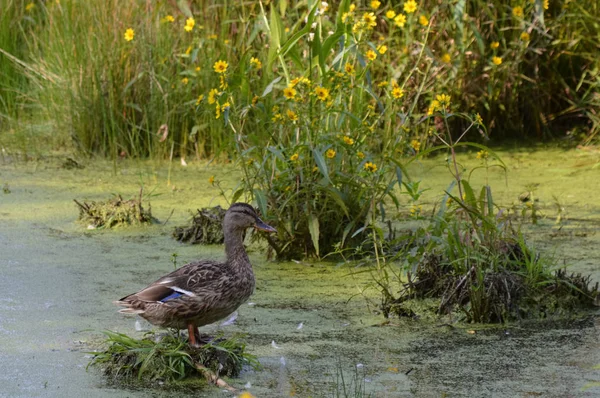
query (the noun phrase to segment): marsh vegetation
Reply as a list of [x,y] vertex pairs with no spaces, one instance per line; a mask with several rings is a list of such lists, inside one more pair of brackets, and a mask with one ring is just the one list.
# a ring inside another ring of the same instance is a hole
[[[278,233],[253,249],[268,247],[269,258],[317,267],[348,267],[347,274],[361,280],[338,297],[364,297],[369,315],[385,316],[384,324],[419,319],[456,325],[564,318],[587,312],[599,300],[594,265],[569,271],[570,260],[579,261],[589,253],[547,250],[560,239],[592,239],[597,230],[596,192],[588,186],[597,179],[600,120],[598,36],[599,5],[592,1],[421,1],[384,2],[254,1],[238,3],[207,1],[73,1],[3,0],[0,23],[0,154],[3,164],[41,165],[70,178],[84,175],[108,159],[110,172],[94,183],[117,194],[106,202],[106,191],[88,198],[73,187],[83,224],[98,227],[137,224],[131,228],[161,228],[170,221],[176,207],[188,209],[245,201],[253,203]],[[110,332],[108,350],[96,356],[97,364],[115,360],[110,375],[174,381],[194,372],[194,363],[213,360],[181,349],[179,340],[169,337],[161,343]],[[193,212],[190,225],[168,230],[178,242],[220,244],[220,210]],[[6,203],[24,193],[25,182],[4,172],[1,182]],[[524,141],[569,164],[562,169],[533,151],[521,153]],[[365,394],[364,376],[356,377],[347,390],[338,388],[336,394]],[[161,225],[151,225],[150,201],[162,204]],[[573,203],[577,203],[578,220],[590,221],[581,233],[571,220]],[[272,308],[303,305],[278,293],[281,303],[270,303]],[[138,177],[125,188],[118,185],[128,172]],[[177,245],[166,264],[177,267]],[[188,213],[172,220],[180,225],[191,220]],[[161,192],[142,197],[140,186]],[[234,369],[243,362],[232,347]],[[540,145],[559,139],[558,150]],[[12,207],[10,212],[26,218],[28,213]],[[504,141],[514,150],[496,150]],[[145,357],[130,357],[128,352],[144,353]],[[199,199],[185,191],[202,192]]]

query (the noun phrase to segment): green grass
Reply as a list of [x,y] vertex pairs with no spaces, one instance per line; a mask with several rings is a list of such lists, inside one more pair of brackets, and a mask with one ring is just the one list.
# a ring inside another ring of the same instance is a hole
[[153,333],[148,333],[143,339],[136,339],[121,333],[105,331],[107,347],[105,351],[95,352],[90,365],[100,367],[111,382],[126,385],[151,385],[156,382],[164,382],[171,387],[191,387],[190,380],[194,380],[200,386],[205,384],[204,375],[204,367],[221,376],[237,376],[244,366],[248,365],[256,368],[260,367],[258,359],[245,351],[245,345],[238,336],[228,339],[218,336],[211,342],[199,348],[195,348],[188,345],[187,341],[176,335],[170,334],[163,336],[158,336]]
[[[445,93],[452,97],[452,109],[481,114],[493,138],[522,137],[539,140],[568,133],[570,137],[592,143],[599,129],[597,89],[599,85],[597,47],[599,5],[594,1],[520,1],[509,4],[502,1],[447,2],[419,1],[415,13],[405,13],[402,3],[382,3],[376,10],[362,3],[351,13],[349,1],[331,3],[329,9],[312,19],[314,40],[307,40],[310,28],[303,23],[318,2],[281,1],[276,3],[198,1],[189,6],[172,2],[149,3],[142,7],[135,1],[33,1],[3,0],[3,13],[0,17],[0,47],[11,56],[0,55],[1,92],[0,117],[23,119],[22,107],[35,105],[35,116],[55,121],[55,132],[74,142],[82,152],[110,157],[131,156],[166,158],[171,156],[230,157],[235,150],[234,136],[224,119],[244,124],[248,137],[255,143],[275,138],[279,129],[269,121],[276,113],[270,109],[292,77],[306,76],[318,81],[342,66],[338,61],[356,59],[357,74],[354,82],[365,91],[364,96],[348,98],[348,112],[362,119],[367,101],[388,107],[391,87],[377,87],[380,82],[398,79],[406,93],[392,119],[387,113],[374,130],[377,139],[370,141],[373,150],[381,149],[401,131],[406,131],[404,141],[419,140],[423,149],[436,143],[428,133],[430,125],[417,123],[437,94]],[[215,106],[206,102],[211,88],[227,93],[219,104],[231,103],[226,116],[216,119]],[[217,59],[228,61],[227,90],[219,88],[218,79],[212,68]],[[366,52],[383,44],[390,50],[374,59],[368,73],[361,75]],[[353,25],[367,13],[373,11],[377,25],[372,29],[352,32]],[[388,14],[406,14],[406,23],[400,28]],[[168,125],[169,136],[162,143],[157,135],[161,125]],[[196,16],[196,25],[190,33],[184,30],[186,18]],[[136,31],[133,41],[125,41],[124,34],[129,27]],[[249,60],[254,57],[263,63],[261,70],[254,70]],[[515,6],[523,7],[522,16],[512,12]],[[338,38],[347,41],[342,55]],[[254,96],[262,98],[259,104],[251,107]],[[493,56],[503,59],[499,66],[492,62]],[[273,87],[268,84],[278,77],[283,79]]]

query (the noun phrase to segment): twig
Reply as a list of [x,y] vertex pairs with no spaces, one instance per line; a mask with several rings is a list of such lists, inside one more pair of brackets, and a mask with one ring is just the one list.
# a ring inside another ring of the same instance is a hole
[[438,309],[438,313],[441,313],[442,309],[446,306],[449,301],[459,290],[473,271],[475,270],[475,269],[474,265],[461,279],[454,290],[447,298],[443,300]]
[[195,368],[205,377],[208,382],[213,383],[219,387],[224,388],[231,392],[237,392],[237,390],[231,386],[212,371],[203,365],[194,361],[193,363]]
[[174,209],[172,209],[171,212],[165,221],[164,220],[163,226],[166,225],[166,224],[169,220],[173,214],[174,213]]

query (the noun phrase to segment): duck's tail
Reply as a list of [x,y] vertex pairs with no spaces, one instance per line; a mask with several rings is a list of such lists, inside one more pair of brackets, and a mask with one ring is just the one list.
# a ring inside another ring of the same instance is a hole
[[144,313],[145,311],[144,309],[134,308],[132,307],[132,303],[127,301],[117,300],[118,301],[113,301],[114,304],[119,306],[126,307],[119,310],[119,313],[126,314],[135,315],[139,315]]

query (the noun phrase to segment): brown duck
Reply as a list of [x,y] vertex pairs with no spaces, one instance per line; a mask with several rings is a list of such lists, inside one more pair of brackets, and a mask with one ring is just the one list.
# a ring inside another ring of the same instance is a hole
[[276,232],[274,228],[264,223],[258,216],[252,206],[244,203],[234,203],[226,212],[223,223],[226,260],[222,262],[207,260],[201,260],[190,263],[164,276],[140,291],[122,298],[114,303],[126,307],[118,312],[129,314],[138,314],[153,324],[162,327],[181,329],[188,329],[190,345],[197,346],[198,327],[215,322],[228,316],[250,297],[255,287],[255,280],[252,268],[243,244],[246,229],[252,227],[261,231]]

